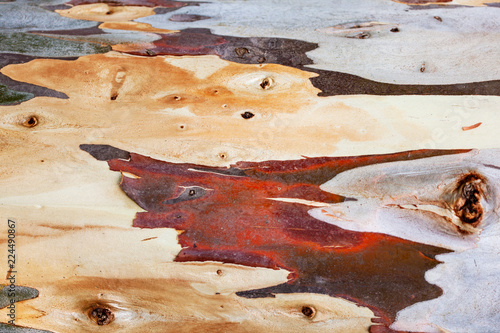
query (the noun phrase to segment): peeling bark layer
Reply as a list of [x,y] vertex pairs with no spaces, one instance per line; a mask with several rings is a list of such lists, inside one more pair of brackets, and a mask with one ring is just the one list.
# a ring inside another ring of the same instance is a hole
[[[497,3],[471,0],[435,1],[353,1],[328,4],[323,0],[299,1],[257,0],[250,1],[74,0],[62,5],[5,1],[0,4],[0,198],[0,267],[6,274],[0,286],[0,332],[14,332],[236,332],[495,332],[500,321],[499,246],[500,169],[499,154],[500,51]],[[15,225],[15,252],[10,240]]]

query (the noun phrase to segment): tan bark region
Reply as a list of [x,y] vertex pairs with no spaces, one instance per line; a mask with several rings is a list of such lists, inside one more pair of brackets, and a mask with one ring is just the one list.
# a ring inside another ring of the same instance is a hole
[[[313,74],[277,65],[240,65],[221,60],[214,56],[194,57],[166,57],[144,58],[111,53],[81,58],[77,61],[41,60],[22,65],[8,66],[1,70],[6,75],[38,85],[55,87],[68,95],[70,99],[41,98],[13,107],[5,107],[2,116],[2,139],[5,143],[3,153],[12,155],[42,168],[40,160],[63,159],[58,154],[65,153],[65,161],[70,156],[78,160],[88,157],[77,148],[81,143],[103,143],[161,158],[215,165],[227,164],[239,160],[294,157],[299,159],[309,145],[299,137],[316,137],[319,143],[317,151],[307,150],[311,154],[331,154],[339,140],[363,141],[371,138],[380,130],[375,127],[367,132],[356,130],[356,119],[375,122],[365,111],[346,107],[341,101],[322,99],[316,96],[317,92],[308,79]],[[260,85],[267,79],[272,87],[264,89]],[[27,124],[33,115],[38,123],[33,126]],[[255,115],[250,119],[242,118],[245,111]],[[20,169],[3,165],[15,174]],[[329,126],[317,126],[325,121],[329,122]]]
[[[11,78],[61,91],[70,96],[69,100],[39,97],[15,106],[3,107],[0,138],[3,143],[0,155],[17,157],[20,162],[15,166],[4,164],[0,167],[4,175],[27,177],[28,168],[49,171],[58,162],[89,165],[93,162],[77,147],[83,143],[107,144],[164,160],[211,165],[225,165],[243,160],[296,159],[304,156],[329,156],[371,154],[423,148],[487,148],[497,146],[500,139],[490,135],[498,125],[499,98],[494,96],[352,96],[319,97],[309,78],[315,74],[279,65],[247,65],[228,62],[213,56],[183,57],[137,57],[111,52],[104,55],[85,56],[74,61],[52,60],[35,60],[28,63],[4,67],[1,72]],[[465,132],[461,127],[482,122],[480,127]]]
[[147,16],[154,15],[154,8],[137,6],[111,6],[105,3],[98,3],[94,4],[79,5],[68,9],[54,11],[62,16],[75,19],[92,21],[103,22],[111,22],[128,21]]
[[[42,283],[40,288],[41,297],[18,304],[19,317],[18,322],[23,325],[51,330],[58,333],[67,332],[172,332],[192,332],[198,330],[214,332],[281,332],[299,330],[307,332],[368,332],[372,315],[371,311],[344,300],[327,297],[322,295],[304,294],[279,295],[275,298],[249,299],[238,297],[234,293],[209,295],[198,292],[191,287],[189,281],[162,279],[107,279],[91,277],[80,277],[58,281]],[[113,316],[111,322],[99,326],[91,317],[92,309],[108,309]],[[302,313],[304,305],[316,310],[316,316],[311,319]],[[175,267],[189,274],[191,267]]]
[[[170,262],[180,249],[176,242],[176,232],[171,229],[138,229],[125,226],[129,221],[127,217],[117,213],[88,210],[84,216],[79,215],[80,210],[69,208],[47,209],[31,209],[11,207],[2,212],[2,218],[16,216],[16,245],[18,253],[16,267],[16,284],[38,289],[40,297],[17,303],[16,324],[58,332],[94,332],[98,329],[104,332],[188,332],[201,328],[212,328],[216,331],[248,332],[266,330],[281,332],[299,328],[312,332],[342,332],[348,329],[354,332],[366,332],[374,315],[371,311],[348,301],[323,295],[307,294],[279,295],[275,298],[249,299],[236,296],[234,292],[255,288],[261,288],[287,282],[288,271],[215,263],[176,263]],[[105,309],[110,320],[99,325],[91,312],[97,309]],[[1,251],[0,260],[6,262],[6,251]],[[0,317],[6,318],[7,309],[2,309]],[[2,224],[2,234],[6,234],[8,228]],[[305,307],[314,313],[304,311]]]

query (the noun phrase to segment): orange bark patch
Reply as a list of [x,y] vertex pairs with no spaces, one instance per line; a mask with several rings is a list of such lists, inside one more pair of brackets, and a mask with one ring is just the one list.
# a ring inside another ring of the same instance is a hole
[[[119,101],[125,103],[138,103],[149,108],[158,109],[170,108],[174,109],[187,108],[192,112],[201,115],[209,115],[233,113],[239,110],[257,109],[262,113],[271,114],[277,111],[289,113],[310,102],[311,98],[315,98],[318,91],[308,79],[315,74],[275,64],[257,65],[246,65],[227,62],[214,57],[186,57],[183,62],[176,57],[167,58],[161,57],[148,58],[108,54],[82,57],[74,61],[52,60],[36,60],[24,65],[8,66],[1,71],[10,77],[64,92],[74,100],[84,100],[95,105],[107,104],[111,101]],[[196,68],[196,64],[204,60],[203,68]],[[263,87],[263,82],[272,82],[268,84]]]
[[84,20],[102,22],[111,22],[128,21],[143,17],[149,16],[155,14],[153,8],[134,6],[113,6],[103,3],[99,3],[95,4],[81,5],[63,10],[56,10],[56,12],[62,16],[70,18]]
[[[154,157],[195,161],[213,165],[227,164],[239,160],[253,160],[264,156],[278,158],[298,157],[306,151],[311,156],[330,154],[342,140],[362,142],[373,140],[383,135],[383,129],[369,112],[360,108],[347,105],[343,99],[317,97],[318,91],[308,79],[316,74],[289,67],[274,64],[256,65],[238,64],[222,60],[216,56],[175,57],[171,56],[142,57],[114,53],[86,56],[73,61],[46,59],[5,67],[0,71],[9,77],[66,93],[69,99],[37,98],[5,111],[1,117],[5,124],[11,124],[18,130],[5,139],[12,143],[12,149],[17,150],[15,141],[31,142],[40,139],[47,145],[61,146],[61,134],[67,143],[75,141],[73,145],[102,142],[98,138],[102,135],[107,138],[107,143],[143,152],[139,147],[147,147],[148,154]],[[31,116],[36,116],[39,122],[34,128],[28,128],[19,124]],[[69,132],[49,131],[55,128]],[[41,137],[34,138],[33,130]],[[33,163],[46,158],[37,158]]]
[[474,125],[468,126],[466,126],[462,127],[462,130],[465,131],[471,130],[476,128],[480,126],[483,123],[481,122],[475,124]]

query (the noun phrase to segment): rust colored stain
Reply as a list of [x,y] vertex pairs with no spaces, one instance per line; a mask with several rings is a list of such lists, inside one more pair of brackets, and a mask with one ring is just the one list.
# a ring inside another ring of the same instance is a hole
[[480,126],[483,123],[481,122],[475,124],[474,125],[468,126],[466,126],[462,127],[462,130],[465,131],[471,130],[476,128]]
[[283,268],[292,272],[287,283],[269,288],[238,293],[245,297],[264,297],[279,293],[310,292],[345,298],[370,307],[379,317],[386,330],[398,311],[415,303],[435,298],[441,295],[441,289],[424,281],[424,273],[438,264],[435,255],[448,252],[444,249],[412,242],[381,234],[353,232],[316,220],[307,213],[311,206],[295,202],[283,202],[275,199],[283,198],[328,204],[352,199],[322,191],[319,186],[343,171],[365,165],[415,159],[462,152],[458,151],[416,151],[385,155],[344,158],[321,157],[290,161],[240,162],[228,168],[209,167],[191,164],[174,164],[131,153],[124,159],[124,151],[107,146],[82,144],[81,148],[100,160],[107,160],[111,170],[124,172],[120,186],[127,195],[146,211],[137,214],[132,226],[142,228],[174,228],[183,232],[177,237],[183,249],[177,256],[176,261],[217,261],[257,267]]

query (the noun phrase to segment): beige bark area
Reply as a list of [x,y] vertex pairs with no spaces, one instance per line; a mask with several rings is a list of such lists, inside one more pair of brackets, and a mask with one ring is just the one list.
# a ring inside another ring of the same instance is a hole
[[[4,67],[1,72],[11,78],[51,88],[66,93],[70,98],[66,100],[43,97],[35,98],[16,106],[2,107],[0,139],[2,143],[0,154],[5,160],[16,158],[17,164],[3,163],[0,168],[3,175],[2,186],[7,186],[9,195],[27,192],[17,185],[21,179],[28,184],[42,182],[46,187],[63,187],[68,183],[100,176],[99,181],[110,176],[92,158],[77,148],[82,143],[108,144],[163,160],[211,165],[226,165],[243,160],[296,159],[302,156],[330,156],[372,154],[424,148],[489,148],[498,146],[500,138],[494,134],[499,125],[500,98],[495,96],[349,96],[319,97],[309,78],[316,74],[278,65],[245,65],[228,62],[213,56],[187,57],[148,57],[127,56],[112,52],[107,54],[82,57],[75,61],[37,60],[24,64]],[[46,175],[56,171],[64,181],[49,181]],[[249,111],[255,116],[245,120],[241,115]],[[482,125],[467,131],[461,129],[478,123]],[[32,115],[38,120],[35,126],[29,125]],[[94,167],[88,174],[82,170]]]
[[111,22],[128,21],[147,16],[154,15],[154,8],[135,6],[111,6],[105,3],[98,3],[94,4],[79,5],[68,9],[54,11],[62,16],[75,19],[103,22]]
[[[16,324],[24,326],[60,332],[94,332],[98,329],[103,332],[191,332],[198,328],[209,328],[214,331],[254,332],[263,330],[281,332],[297,328],[312,332],[366,332],[374,315],[371,311],[344,300],[316,294],[299,294],[279,295],[275,298],[247,299],[234,295],[237,291],[266,287],[286,282],[289,272],[285,271],[210,262],[200,263],[176,263],[172,261],[179,249],[174,229],[131,229],[128,215],[91,209],[7,207],[3,206],[1,217],[5,221],[9,217],[16,222],[16,284],[38,289],[40,297],[17,304]],[[99,326],[88,316],[95,307],[110,309],[115,319],[107,325]],[[7,237],[2,237],[0,263],[7,263]],[[315,314],[311,319],[301,312],[304,306],[314,309]],[[7,235],[7,224],[0,225],[2,235]],[[7,321],[6,308],[0,314],[3,323]]]
[[[194,290],[188,281],[163,279],[105,279],[92,277],[70,279],[42,284],[40,297],[17,305],[20,313],[19,323],[33,327],[39,327],[57,332],[157,332],[192,332],[198,330],[214,332],[285,332],[299,330],[307,332],[367,332],[370,321],[371,311],[359,308],[355,305],[346,301],[333,299],[320,295],[301,294],[279,295],[275,298],[255,299],[244,299],[233,294],[207,295]],[[107,325],[99,326],[89,318],[88,312],[97,306],[109,309],[114,313],[114,321]],[[313,304],[317,312],[317,317],[310,319],[302,314],[303,304]],[[184,269],[187,274],[190,267],[176,267]]]

